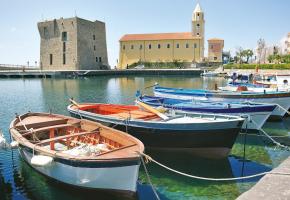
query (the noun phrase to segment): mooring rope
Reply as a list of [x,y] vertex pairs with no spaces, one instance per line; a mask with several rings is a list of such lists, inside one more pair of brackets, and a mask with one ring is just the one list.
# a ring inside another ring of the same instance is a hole
[[[142,164],[143,164],[144,170],[148,181],[151,187],[154,194],[158,200],[160,200],[159,196],[152,182],[148,171],[144,160],[143,157],[143,156],[140,156]],[[148,162],[147,158],[144,156],[145,157],[146,161],[146,163]]]
[[[276,145],[287,150],[288,152],[290,149],[290,147],[282,144],[273,139],[273,137],[272,137],[268,134],[261,128],[257,130],[261,131],[268,139],[269,139]],[[251,120],[252,123],[257,127],[258,127],[258,124],[253,120]]]
[[161,167],[166,169],[177,174],[187,177],[199,180],[214,181],[234,181],[247,179],[254,178],[266,175],[266,174],[285,175],[289,175],[290,177],[290,173],[275,172],[271,172],[271,171],[259,173],[252,175],[239,177],[229,178],[213,178],[197,176],[188,174],[171,168],[155,160],[151,157],[148,155],[141,152],[137,152],[140,156],[142,161],[143,158],[141,157],[143,156],[149,161],[153,162]]

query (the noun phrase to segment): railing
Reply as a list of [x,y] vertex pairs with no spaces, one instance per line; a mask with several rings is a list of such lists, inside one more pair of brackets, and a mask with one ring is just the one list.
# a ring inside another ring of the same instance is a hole
[[21,71],[30,70],[36,70],[41,68],[38,66],[21,65],[11,64],[0,64],[0,70],[8,70],[6,71],[15,70],[23,70]]

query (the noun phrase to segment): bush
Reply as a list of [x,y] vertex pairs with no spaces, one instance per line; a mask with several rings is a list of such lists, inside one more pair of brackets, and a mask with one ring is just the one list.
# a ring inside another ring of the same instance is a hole
[[[258,65],[259,69],[270,69],[285,70],[289,70],[290,68],[290,64],[260,64]],[[223,67],[226,69],[256,69],[256,64],[228,64]]]

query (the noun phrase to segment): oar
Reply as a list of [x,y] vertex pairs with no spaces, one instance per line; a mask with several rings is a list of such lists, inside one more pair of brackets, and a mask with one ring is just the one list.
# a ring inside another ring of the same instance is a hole
[[79,108],[80,108],[80,105],[75,101],[71,98],[68,100],[74,105]]
[[136,103],[145,109],[157,115],[164,120],[168,120],[170,118],[168,117],[154,108],[142,102],[138,101],[136,101]]

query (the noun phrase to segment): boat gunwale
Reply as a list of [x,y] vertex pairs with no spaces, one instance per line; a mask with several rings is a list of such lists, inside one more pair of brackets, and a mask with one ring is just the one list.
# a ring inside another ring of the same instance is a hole
[[[199,124],[211,122],[212,123],[216,123],[233,122],[244,121],[244,118],[243,118],[239,116],[230,115],[218,114],[208,113],[192,112],[191,115],[197,115],[195,118],[198,118],[198,115],[201,116],[205,116],[207,117],[202,117],[202,119],[209,119],[206,121],[200,122],[194,123],[196,122],[177,124],[180,125],[196,124],[201,123]],[[86,111],[85,110],[75,109],[71,108],[75,105],[71,104],[67,106],[67,108],[70,113],[70,110],[75,112],[77,113],[81,113],[89,115],[93,117],[99,117],[104,118],[108,120],[114,120],[117,122],[123,122],[127,119],[123,119],[108,115],[104,115]],[[183,115],[181,116],[169,118],[169,120],[163,120],[157,121],[137,119],[132,118],[128,121],[137,122],[141,122],[145,124],[161,124],[166,125],[173,124],[175,123],[167,123],[172,119],[181,118],[185,116]],[[225,120],[219,121],[210,121],[210,118],[206,118],[210,115],[212,119],[220,117],[220,118]],[[82,103],[78,105],[80,105],[84,104],[89,105],[96,105],[99,103]],[[107,123],[111,123],[113,121],[107,121]]]
[[[140,159],[140,155],[136,152],[136,156],[132,156],[128,157],[124,156],[120,157],[104,158],[101,156],[105,154],[101,154],[99,155],[92,157],[94,156],[75,156],[64,153],[46,149],[44,146],[40,146],[32,143],[23,136],[22,135],[15,127],[17,120],[19,120],[18,118],[14,118],[10,125],[9,131],[13,139],[18,142],[20,146],[23,146],[28,148],[32,150],[33,151],[40,152],[42,156],[43,155],[52,156],[50,157],[57,158],[67,160],[81,161],[90,162],[114,162],[128,160],[138,160]],[[144,149],[144,144],[139,140],[131,135],[121,131],[102,125],[101,123],[95,122],[89,121],[91,120],[82,119],[81,122],[87,122],[96,124],[100,128],[106,129],[117,133],[120,135],[123,135],[130,139],[133,144],[139,149],[135,151],[143,152],[145,148]],[[27,113],[23,115],[18,116],[21,118],[21,117],[25,117],[29,114],[30,115],[36,114],[37,115],[39,114],[44,116],[49,115],[51,115],[63,118],[63,117],[67,117],[69,119],[75,119],[75,118],[62,115],[46,113]],[[132,147],[134,147],[129,145],[108,152],[106,154],[114,153],[115,151],[122,150],[128,147],[128,148]]]

